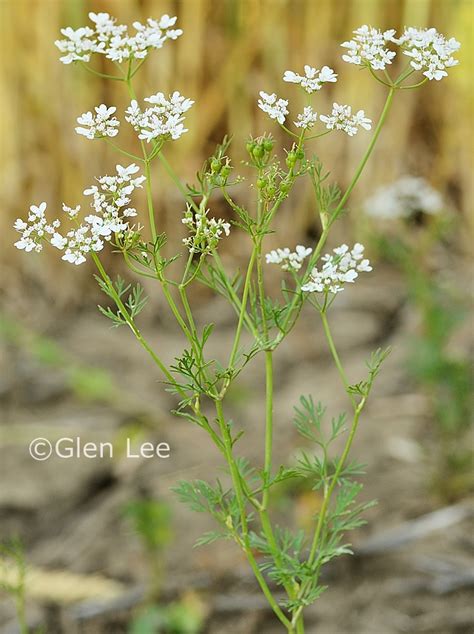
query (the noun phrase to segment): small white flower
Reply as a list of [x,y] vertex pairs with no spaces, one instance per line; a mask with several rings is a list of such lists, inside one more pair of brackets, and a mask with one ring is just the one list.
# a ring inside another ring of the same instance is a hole
[[[15,243],[16,247],[27,251],[42,250],[44,242],[49,242],[54,247],[64,252],[62,260],[78,265],[86,261],[88,253],[102,250],[106,241],[110,241],[114,235],[121,235],[135,229],[129,226],[129,219],[137,215],[136,209],[129,206],[131,196],[135,189],[142,187],[146,177],[138,174],[140,168],[133,163],[127,166],[116,165],[116,174],[112,176],[102,176],[97,179],[97,184],[84,189],[84,195],[92,197],[91,207],[93,212],[85,217],[83,223],[63,235],[58,230],[61,223],[57,218],[49,224],[45,218],[46,202],[42,202],[39,206],[31,205],[27,220],[17,219],[14,224],[15,229],[21,233],[21,239]],[[79,216],[80,206],[72,208],[63,203],[63,210],[69,218],[74,220]],[[229,230],[226,222],[221,228],[225,233]]]
[[318,117],[317,113],[313,110],[311,106],[306,106],[303,111],[303,113],[297,115],[297,121],[293,122],[295,126],[301,128],[308,129],[312,128],[317,121]]
[[365,117],[365,114],[363,110],[359,110],[356,114],[352,115],[352,111],[351,106],[333,103],[332,111],[330,115],[320,115],[320,120],[326,124],[326,128],[330,130],[342,130],[350,136],[354,136],[360,127],[364,128],[366,130],[370,130],[372,122],[369,118]]
[[21,239],[14,243],[16,248],[29,252],[33,250],[40,252],[43,247],[43,243],[50,240],[50,236],[54,235],[56,230],[60,225],[60,221],[56,218],[52,223],[48,223],[45,213],[47,206],[46,202],[42,202],[39,206],[33,205],[30,206],[29,213],[26,220],[21,219],[17,219],[14,224],[14,229],[21,234]]
[[108,137],[113,137],[117,135],[120,123],[117,118],[112,116],[116,111],[116,107],[108,107],[104,104],[95,107],[95,115],[90,111],[82,114],[76,121],[84,127],[75,127],[76,133],[84,136],[89,139]]
[[68,241],[66,237],[64,237],[60,234],[56,231],[50,241],[50,244],[60,250],[63,250],[65,246],[66,246]]
[[321,89],[321,88],[324,83],[337,81],[337,76],[332,69],[327,66],[325,66],[320,70],[305,64],[304,69],[305,74],[304,76],[289,70],[285,71],[283,78],[285,82],[300,84],[305,91],[310,94]]
[[15,221],[14,225],[14,229],[20,232],[27,228],[27,226],[28,226],[26,222],[19,218]]
[[280,248],[273,250],[266,254],[266,263],[276,264],[281,265],[282,270],[295,272],[301,269],[303,261],[312,253],[312,249],[301,245],[297,245],[294,252],[292,253],[288,247],[281,249]]
[[[75,265],[79,265],[85,262],[87,254],[91,252],[97,252],[103,249],[104,243],[94,232],[93,226],[89,224],[82,224],[76,229],[72,230],[67,233],[65,238],[66,242],[56,248],[66,249],[61,259]],[[59,245],[61,243],[58,238]]]
[[98,13],[90,12],[89,16],[94,28],[82,27],[76,30],[69,27],[61,30],[64,39],[58,40],[54,43],[63,55],[59,60],[66,64],[78,61],[89,63],[92,54],[100,54],[117,63],[127,62],[134,59],[141,60],[146,57],[151,49],[160,49],[167,40],[175,40],[182,34],[182,30],[170,28],[176,24],[176,17],[171,17],[165,14],[158,21],[149,18],[145,25],[134,21],[135,34],[130,34],[126,25],[117,24],[115,19],[107,13]]
[[76,207],[72,208],[63,203],[62,207],[64,212],[69,216],[69,218],[73,219],[77,217],[82,206],[78,205]]
[[288,100],[278,99],[275,93],[270,94],[260,91],[260,98],[258,101],[258,107],[263,111],[269,115],[271,119],[277,120],[280,125],[284,124],[286,116],[288,113]]
[[351,250],[344,244],[334,249],[332,254],[327,254],[321,258],[323,265],[320,271],[316,266],[311,272],[309,281],[302,286],[302,290],[306,292],[320,292],[336,294],[344,290],[344,283],[353,283],[358,276],[359,272],[368,272],[372,271],[369,260],[363,258],[364,248],[362,244],[356,243]]
[[147,179],[143,175],[135,176],[140,169],[135,163],[127,166],[116,165],[116,176],[102,176],[98,180],[99,185],[94,185],[84,190],[84,195],[93,197],[91,205],[94,213],[84,218],[93,235],[101,242],[102,238],[108,241],[114,234],[124,232],[129,230],[128,218],[136,216],[136,210],[128,206],[130,200],[130,196],[136,188],[141,188],[143,183]]
[[404,54],[411,58],[410,65],[416,70],[423,71],[423,75],[429,79],[438,81],[447,75],[446,69],[456,65],[459,63],[452,55],[460,49],[460,43],[453,38],[447,39],[434,28],[419,29],[411,27],[407,27],[398,41],[402,47]]
[[183,126],[184,115],[193,105],[194,101],[183,96],[177,90],[167,98],[164,94],[160,92],[145,99],[152,106],[142,111],[136,100],[133,99],[129,107],[126,111],[125,119],[129,122],[138,133],[139,139],[149,142],[153,140],[179,139],[188,130]]
[[364,25],[354,31],[355,37],[351,40],[342,43],[341,46],[347,49],[347,53],[342,55],[342,59],[347,62],[363,66],[369,66],[374,70],[384,70],[386,66],[391,64],[396,53],[387,47],[387,43],[397,43],[395,37],[395,30],[391,29],[384,32],[378,29]]
[[222,219],[210,218],[208,216],[209,209],[193,213],[192,208],[188,205],[187,209],[182,219],[182,223],[186,226],[191,234],[189,237],[183,239],[183,242],[191,253],[198,253],[205,254],[209,253],[216,248],[219,241],[222,237],[230,235],[230,224]]
[[63,55],[59,60],[66,65],[76,61],[89,62],[92,53],[99,52],[99,44],[95,37],[94,31],[88,27],[82,27],[75,30],[69,27],[61,29],[61,33],[66,39],[54,41],[56,46]]

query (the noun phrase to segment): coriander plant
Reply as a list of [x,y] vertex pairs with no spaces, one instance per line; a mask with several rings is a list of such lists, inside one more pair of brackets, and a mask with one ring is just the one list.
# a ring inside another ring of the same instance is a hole
[[[352,552],[343,535],[362,524],[361,514],[368,505],[358,502],[360,465],[348,459],[353,439],[376,376],[388,351],[377,350],[368,362],[368,375],[354,386],[349,383],[329,325],[330,310],[339,293],[372,268],[361,244],[340,246],[322,255],[332,227],[340,216],[374,148],[396,94],[442,79],[457,62],[453,56],[461,45],[454,39],[447,39],[434,29],[406,28],[401,35],[366,26],[357,29],[352,40],[343,43],[343,60],[366,69],[387,91],[386,102],[347,190],[340,192],[315,154],[315,140],[324,135],[343,133],[352,136],[372,130],[372,122],[361,109],[354,112],[349,105],[334,103],[330,113],[316,113],[317,93],[339,78],[330,67],[305,66],[302,74],[287,70],[282,78],[307,93],[307,106],[289,119],[289,101],[261,90],[257,106],[288,134],[290,144],[283,162],[276,156],[274,139],[270,133],[248,138],[248,165],[254,172],[255,207],[243,206],[231,194],[229,186],[242,182],[228,156],[230,141],[226,138],[197,175],[195,186],[184,186],[165,157],[165,148],[186,133],[185,114],[195,103],[177,92],[167,96],[161,92],[139,99],[135,92],[133,80],[150,53],[183,35],[174,17],[162,16],[159,21],[134,22],[134,34],[106,13],[89,13],[92,26],[62,29],[63,39],[56,41],[63,64],[75,64],[95,76],[122,83],[131,100],[123,118],[137,133],[137,148],[130,152],[116,143],[121,124],[115,107],[102,104],[79,116],[76,132],[90,140],[103,140],[129,161],[84,190],[92,210],[82,216],[80,206],[62,206],[70,227],[62,231],[62,221],[46,219],[46,202],[31,206],[27,219],[14,223],[21,236],[15,246],[26,251],[41,251],[45,242],[60,250],[64,261],[78,265],[91,258],[97,269],[97,282],[114,305],[99,309],[116,326],[127,325],[158,368],[169,390],[177,396],[176,414],[199,426],[219,450],[228,468],[231,483],[196,481],[179,483],[175,491],[193,510],[211,514],[219,529],[200,538],[200,545],[222,538],[233,540],[246,556],[256,580],[278,620],[288,633],[304,633],[303,612],[326,590],[320,579],[323,566],[334,558]],[[273,465],[273,357],[281,342],[290,334],[306,302],[320,315],[328,345],[350,403],[351,415],[342,414],[328,423],[324,406],[305,394],[295,406],[294,422],[300,434],[314,445],[314,452],[301,453],[296,465]],[[98,254],[110,243],[134,275],[155,280],[185,337],[187,346],[169,367],[143,335],[136,321],[147,300],[141,285],[109,277]],[[229,389],[256,355],[264,355],[265,377],[262,411],[265,445],[261,463],[254,466],[238,452],[241,435],[227,416],[226,399]],[[284,247],[264,253],[265,236],[276,231],[275,218],[298,180],[308,178],[314,190],[316,208],[322,227],[317,245]],[[289,478],[307,478],[323,498],[311,534],[274,525],[270,512],[273,486]],[[209,358],[207,343],[213,335],[214,324],[198,327],[187,295],[191,284],[204,284],[230,304],[236,315],[235,331],[228,355],[221,359]],[[167,236],[157,227],[151,170],[159,160],[183,196],[184,253],[169,254],[166,249]],[[226,270],[219,256],[219,246],[233,227],[248,247],[249,255],[244,275]],[[265,282],[265,264],[277,265],[282,269],[281,295],[278,301],[268,295]],[[148,227],[132,223],[137,211],[129,205],[137,188],[146,188]],[[215,189],[222,193],[234,216],[229,223],[211,213]],[[390,71],[398,49],[408,61],[396,77]],[[99,72],[92,61],[100,56],[110,61],[110,73]],[[335,440],[344,435],[343,451],[337,456],[332,449]],[[285,601],[276,600],[275,586],[285,592]],[[243,345],[243,331],[249,332],[251,343]]]

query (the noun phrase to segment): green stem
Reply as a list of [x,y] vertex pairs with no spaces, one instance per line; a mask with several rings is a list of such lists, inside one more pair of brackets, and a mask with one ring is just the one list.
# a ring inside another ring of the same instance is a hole
[[417,88],[425,84],[428,80],[428,79],[426,76],[424,79],[419,82],[418,83],[406,86],[400,86],[400,89],[403,90],[407,90]]
[[360,416],[366,401],[365,396],[358,405],[355,411],[349,435],[333,476],[322,506],[319,516],[317,528],[313,539],[308,562],[310,565],[314,562],[321,533],[333,492],[338,482],[338,479],[346,461],[351,448],[360,418]]
[[385,121],[391,106],[395,92],[395,88],[391,87],[390,89],[380,117],[371,140],[364,154],[348,187],[335,210],[335,211],[332,217],[331,223],[337,218],[358,181],[371,154]]
[[289,129],[283,124],[280,124],[280,127],[287,133],[293,137],[297,139],[299,139],[299,135],[293,132]]
[[272,460],[273,430],[273,352],[268,350],[265,353],[266,388],[266,415],[265,438],[264,481],[264,489],[262,499],[262,507],[265,511],[268,507],[269,495],[269,488],[268,484],[271,478]]
[[181,314],[169,290],[167,281],[162,279],[161,281],[164,295],[168,303],[175,318],[189,342],[194,348],[194,341],[192,335]]
[[[155,246],[157,238],[157,232],[155,220],[151,181],[150,161],[143,141],[141,141],[141,145],[145,167],[146,182],[145,183],[147,202],[149,220],[151,233],[153,244],[153,254],[157,276],[162,285],[163,292],[172,312],[194,351],[197,359],[201,358],[198,350],[196,341],[181,315],[168,288],[168,284],[161,271],[159,266],[158,255],[155,251]],[[130,71],[126,83],[131,99],[136,99],[136,95],[131,82]]]
[[93,260],[98,270],[117,306],[117,307],[129,326],[138,341],[151,357],[155,363],[166,377],[166,379],[176,387],[182,396],[186,396],[184,392],[179,386],[160,358],[159,358],[138,329],[115,289],[113,284],[106,272],[99,258],[96,253],[92,252],[91,253]]
[[[313,538],[309,556],[307,562],[308,567],[312,566],[314,563],[327,514],[333,493],[338,481],[342,470],[349,454],[358,425],[361,413],[366,401],[366,397],[364,397],[357,406],[354,415],[349,435],[342,454],[339,460],[335,471],[331,479],[331,483],[326,491],[321,509],[319,513],[318,520]],[[292,621],[295,625],[302,612],[302,606],[295,611]],[[308,584],[303,584],[299,597],[303,597]],[[314,579],[311,583],[315,583]]]
[[338,353],[331,333],[325,310],[321,310],[320,313],[324,331],[332,355],[336,366],[344,386],[345,390],[349,397],[354,408],[356,408],[357,404],[356,400],[349,390],[349,385],[350,385],[343,367]]
[[233,485],[239,510],[241,525],[242,536],[240,540],[240,544],[246,555],[253,572],[266,598],[275,614],[289,632],[293,632],[291,623],[281,610],[271,592],[258,566],[249,543],[247,514],[245,508],[245,499],[241,482],[241,477],[232,452],[232,441],[224,415],[221,400],[216,400],[215,403],[218,423],[220,427],[225,449],[226,457],[230,470]]
[[307,137],[305,140],[308,141],[325,136],[330,133],[334,131],[332,130],[327,130],[320,133]]
[[[145,155],[144,160],[145,160],[146,192],[147,203],[151,234],[154,248],[155,246],[157,235],[154,213],[154,209],[152,196],[150,164]],[[154,250],[154,257],[156,261],[155,248]]]
[[[215,249],[212,253],[214,260],[221,274],[223,279],[232,304],[239,315],[242,308],[242,303],[240,299],[228,279],[223,264],[217,251]],[[248,329],[257,340],[260,335],[254,326],[254,325],[246,310],[244,310],[244,320]]]
[[235,335],[231,352],[228,364],[229,369],[233,366],[238,351],[244,318],[246,311],[247,302],[250,288],[252,273],[257,253],[254,244],[250,258],[245,279],[241,303],[241,308]]
[[[396,89],[393,86],[389,91],[380,117],[371,140],[360,162],[348,187],[332,215],[327,227],[323,232],[313,253],[309,261],[302,283],[303,284],[308,280],[310,272],[316,263],[318,258],[325,243],[331,226],[340,214],[346,202],[358,181],[371,154],[390,110]],[[290,322],[292,314],[296,306],[304,300],[300,294],[296,294],[290,306],[282,328],[282,332],[275,340],[274,345],[278,345],[283,338],[288,332],[287,326]]]
[[86,65],[84,62],[79,62],[82,67],[87,71],[92,74],[101,78],[103,78],[118,81],[124,81],[123,77],[114,76],[99,72]]
[[196,212],[199,212],[199,207],[194,200],[190,194],[180,180],[167,160],[162,151],[158,152],[158,157],[164,166],[168,174],[175,184],[178,189],[182,194],[187,202],[191,205]]
[[394,84],[396,86],[400,86],[401,83],[416,71],[410,66],[412,65],[408,64],[404,71],[402,71],[402,72],[397,79]]
[[17,616],[21,634],[29,634],[29,629],[27,623],[26,617],[25,596],[25,591],[23,586],[18,589],[18,591],[16,594],[16,608]]
[[390,83],[386,82],[378,77],[370,65],[368,67],[371,74],[378,82],[386,86],[387,87],[391,88],[393,87],[393,83]]
[[[284,321],[281,327],[281,331],[275,338],[272,344],[272,349],[276,348],[290,330],[289,324],[296,305],[298,306],[298,311],[301,310],[303,300],[302,297],[302,293],[296,294],[293,300],[287,316]],[[312,257],[312,263],[308,267],[307,273],[305,277],[306,278],[319,258],[322,250],[326,242],[330,229],[330,224],[328,224],[323,231],[313,252]],[[297,320],[293,319],[292,326]]]
[[[265,355],[266,395],[265,437],[265,451],[263,477],[263,482],[262,503],[258,508],[263,531],[267,539],[269,544],[275,553],[275,561],[281,568],[282,562],[279,554],[279,547],[276,541],[268,513],[270,489],[269,483],[271,478],[273,446],[273,358],[272,351],[266,350]],[[284,586],[289,598],[293,598],[298,588],[290,583],[285,583]]]
[[304,634],[305,632],[303,616],[302,612],[298,617],[296,623],[296,634]]
[[138,275],[148,278],[156,280],[156,274],[149,273],[135,266],[132,262],[126,250],[123,250],[122,253],[125,262],[129,269]]
[[130,158],[137,161],[144,162],[144,159],[126,151],[121,148],[116,144],[109,140],[108,138],[104,137],[105,140],[107,144],[114,148],[114,149],[120,153],[125,155]]

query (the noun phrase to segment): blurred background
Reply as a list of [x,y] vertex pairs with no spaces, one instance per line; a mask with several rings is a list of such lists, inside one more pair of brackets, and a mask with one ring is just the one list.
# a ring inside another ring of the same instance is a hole
[[[106,144],[88,142],[74,133],[77,116],[102,102],[122,109],[129,104],[124,87],[60,63],[54,43],[61,27],[86,25],[88,11],[109,11],[122,23],[175,14],[185,35],[148,58],[135,80],[138,96],[178,90],[196,102],[186,119],[189,132],[167,150],[167,157],[184,182],[189,182],[226,133],[234,137],[229,153],[238,173],[249,134],[273,133],[282,156],[289,142],[255,105],[260,89],[289,99],[293,112],[304,106],[300,93],[281,79],[285,69],[301,71],[303,64],[332,66],[340,79],[317,94],[319,112],[328,112],[334,100],[352,105],[376,121],[385,100],[385,88],[360,69],[342,62],[340,45],[361,23],[400,30],[406,25],[431,26],[461,42],[460,64],[443,80],[397,96],[384,131],[348,206],[350,211],[336,225],[330,246],[359,239],[365,243],[376,270],[334,305],[334,331],[350,376],[359,379],[371,350],[387,343],[395,348],[379,381],[354,450],[356,457],[367,464],[366,497],[380,500],[355,540],[358,556],[331,568],[328,593],[312,608],[307,630],[326,634],[467,633],[474,627],[469,594],[473,581],[471,388],[472,316],[472,92],[473,3],[469,0],[109,0],[0,0],[1,169],[0,336],[1,361],[0,538],[4,544],[4,592],[0,604],[0,632],[17,632],[14,606],[25,562],[27,566],[26,600],[28,619],[45,632],[189,632],[268,633],[280,631],[257,596],[240,554],[228,543],[192,550],[193,541],[212,524],[179,505],[168,489],[181,477],[208,477],[221,463],[201,432],[168,414],[174,404],[145,356],[128,334],[111,329],[95,308],[101,299],[89,265],[74,267],[61,262],[54,250],[28,256],[14,248],[13,221],[44,199],[59,214],[62,201],[72,206],[82,202],[82,190],[121,161]],[[277,458],[288,462],[300,442],[291,429],[292,409],[301,393],[311,393],[337,411],[347,407],[314,313],[308,310],[277,356]],[[165,463],[125,460],[32,462],[25,448],[35,436],[80,435],[94,440],[163,439],[172,445],[172,458]],[[313,196],[309,184],[299,184],[277,218],[275,235],[268,238],[268,247],[313,242],[320,232]],[[241,451],[259,460],[262,437],[260,397],[261,367],[257,359],[231,395],[231,414],[246,432]],[[346,187],[370,137],[362,132],[353,138],[335,134],[313,146],[334,181]],[[183,236],[183,200],[159,163],[152,169],[159,229],[169,234],[169,253],[175,253]],[[169,362],[184,345],[155,287],[145,284],[151,302],[141,316],[143,329]],[[217,356],[226,354],[235,321],[232,312],[198,286],[191,297],[200,323],[216,322],[219,331],[210,348]],[[304,527],[319,504],[316,493],[296,487],[282,490],[275,515]],[[220,251],[229,272],[238,268],[248,254],[248,241],[235,229]],[[396,199],[400,216],[381,219],[377,208]],[[134,151],[134,133],[123,123],[120,145]],[[104,258],[110,272],[129,276],[111,253]],[[231,216],[218,196],[210,207],[217,216]],[[248,203],[246,185],[235,187],[234,198]],[[278,293],[278,275],[268,274],[268,287]],[[137,196],[136,208],[145,210],[145,201]],[[422,530],[409,523],[423,517]]]

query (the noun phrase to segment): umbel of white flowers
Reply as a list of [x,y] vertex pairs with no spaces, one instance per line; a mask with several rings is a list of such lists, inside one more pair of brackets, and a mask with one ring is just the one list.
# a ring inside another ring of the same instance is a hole
[[[330,293],[335,294],[344,290],[344,283],[353,283],[358,276],[359,272],[368,272],[372,271],[369,260],[364,258],[364,245],[357,243],[350,250],[346,243],[334,249],[332,254],[326,254],[320,260],[324,263],[320,271],[316,266],[311,270],[309,280],[301,286],[302,290],[308,292]],[[283,270],[296,272],[300,269],[305,258],[311,254],[313,249],[298,245],[293,253],[289,248],[277,249],[266,254],[266,262],[272,264],[280,264]]]
[[359,272],[368,272],[372,271],[369,260],[364,258],[364,246],[357,242],[351,249],[345,244],[333,249],[333,253],[324,255],[321,259],[324,264],[320,270],[316,267],[312,269],[309,281],[301,287],[303,291],[312,292],[336,294],[344,290],[344,283],[353,283],[358,276]]
[[60,30],[65,39],[58,40],[54,43],[63,55],[59,60],[65,64],[69,64],[73,62],[89,62],[93,54],[104,56],[114,62],[120,63],[133,59],[145,59],[151,49],[160,49],[167,40],[176,40],[184,32],[180,29],[174,29],[177,18],[164,15],[158,21],[149,18],[145,25],[137,21],[133,23],[135,34],[129,34],[128,26],[117,24],[115,19],[107,13],[97,13],[89,12],[89,18],[93,24],[92,28],[88,26],[82,27],[75,30],[69,27]]
[[105,241],[110,241],[113,236],[130,230],[128,219],[137,215],[136,209],[129,206],[130,196],[136,188],[141,188],[146,176],[134,176],[139,170],[138,165],[132,164],[126,167],[116,165],[116,175],[97,178],[98,185],[93,185],[82,192],[87,196],[92,196],[91,206],[94,212],[86,216],[80,225],[76,220],[81,206],[71,208],[63,204],[63,210],[69,218],[75,221],[76,226],[64,235],[59,232],[61,222],[58,218],[49,223],[45,215],[47,204],[43,201],[38,207],[32,204],[27,221],[17,219],[14,226],[21,234],[21,239],[15,243],[15,247],[29,251],[42,251],[44,241],[48,242],[54,247],[64,252],[62,259],[77,265],[85,262],[87,253],[102,251]]
[[[136,209],[129,206],[131,193],[147,179],[137,174],[139,167],[133,163],[127,166],[116,165],[116,175],[97,178],[98,183],[85,190],[83,195],[92,196],[92,213],[79,220],[80,206],[72,208],[63,203],[63,210],[74,226],[64,233],[59,232],[62,222],[57,218],[49,222],[46,217],[46,202],[31,206],[26,220],[17,219],[13,227],[22,235],[15,246],[26,251],[41,251],[45,242],[63,252],[62,260],[78,265],[85,262],[88,253],[102,250],[106,242],[140,229],[129,225],[129,219],[137,215]],[[63,38],[55,43],[63,55],[60,59],[63,63],[88,63],[93,55],[104,56],[117,64],[141,64],[151,50],[161,48],[167,40],[176,40],[183,32],[175,28],[176,18],[164,15],[158,20],[148,19],[145,25],[134,21],[135,34],[130,34],[126,25],[120,25],[107,13],[89,13],[92,26],[62,29]],[[374,71],[383,70],[392,63],[397,52],[390,47],[397,46],[409,57],[413,71],[421,71],[427,79],[441,80],[447,73],[446,69],[459,63],[453,56],[461,45],[453,38],[447,39],[433,28],[425,29],[407,28],[398,39],[393,29],[384,32],[364,25],[354,32],[354,38],[342,44],[346,51],[342,57],[344,61],[370,68]],[[133,126],[140,140],[160,146],[165,142],[178,139],[185,133],[184,116],[194,102],[175,91],[167,97],[161,91],[144,99],[150,105],[142,110],[137,100],[133,100],[125,112],[125,119]],[[325,256],[323,270],[313,269],[310,280],[301,287],[306,291],[339,292],[345,282],[352,282],[360,271],[370,270],[367,260],[362,260],[363,245],[357,245],[349,252],[344,244],[330,256]],[[353,137],[360,129],[370,130],[372,122],[361,109],[353,113],[351,106],[334,102],[331,113],[318,115],[310,104],[297,116],[294,125],[302,134],[316,126],[318,120],[324,124],[325,133],[338,129]],[[230,225],[225,220],[208,217],[208,209],[194,215],[188,208],[182,220],[191,233],[183,242],[191,252],[210,253],[223,237],[229,235]],[[90,140],[117,136],[120,127],[116,107],[100,104],[77,118],[76,132]],[[330,67],[324,66],[320,69],[305,64],[303,74],[288,70],[282,75],[285,82],[295,84],[311,97],[329,83],[335,83],[338,77]],[[273,251],[267,255],[267,262],[281,264],[283,269],[296,273],[311,250],[299,244],[293,253],[287,248]],[[261,91],[258,107],[283,126],[289,111],[289,101]]]
[[396,38],[396,31],[391,29],[384,32],[375,28],[364,25],[354,31],[354,38],[340,45],[347,49],[347,53],[342,56],[344,61],[362,66],[367,66],[375,70],[385,70],[387,65],[391,64],[396,56],[396,51],[390,49],[389,45],[399,45],[403,54],[411,59],[410,64],[414,70],[419,71],[430,80],[440,80],[447,75],[447,69],[460,63],[452,55],[460,49],[460,43],[454,38],[447,39],[434,28],[428,28],[420,29],[412,27],[407,27],[400,37]]

